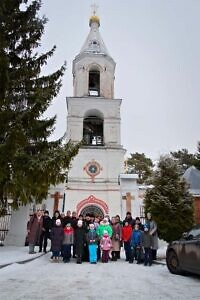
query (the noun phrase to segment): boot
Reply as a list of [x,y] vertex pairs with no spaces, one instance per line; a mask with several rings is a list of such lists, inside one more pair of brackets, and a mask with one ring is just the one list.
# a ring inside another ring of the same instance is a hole
[[82,258],[81,257],[77,257],[77,262],[75,263],[79,264],[82,264]]
[[117,261],[116,251],[112,251],[111,256],[112,254],[112,259],[111,260],[113,261]]
[[29,254],[35,254],[36,252],[34,250],[34,245],[33,244],[29,244]]
[[120,251],[116,251],[116,255],[117,259],[118,259],[122,258],[120,256]]

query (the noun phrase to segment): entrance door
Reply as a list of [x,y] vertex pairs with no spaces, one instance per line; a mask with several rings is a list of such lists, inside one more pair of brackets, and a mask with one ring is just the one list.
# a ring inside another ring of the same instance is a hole
[[81,213],[84,217],[87,214],[92,214],[96,216],[100,216],[102,218],[104,217],[104,213],[103,213],[102,209],[97,206],[93,205],[89,205],[89,206],[84,207],[81,212]]

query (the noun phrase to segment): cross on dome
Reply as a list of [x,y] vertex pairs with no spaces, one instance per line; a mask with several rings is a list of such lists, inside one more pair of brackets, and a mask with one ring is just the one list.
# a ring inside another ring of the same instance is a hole
[[93,15],[97,15],[96,14],[99,6],[94,2],[91,6]]
[[94,2],[91,6],[92,12],[92,16],[90,18],[89,23],[90,27],[93,23],[97,23],[99,27],[100,25],[100,20],[98,16],[97,17],[97,13],[98,5]]

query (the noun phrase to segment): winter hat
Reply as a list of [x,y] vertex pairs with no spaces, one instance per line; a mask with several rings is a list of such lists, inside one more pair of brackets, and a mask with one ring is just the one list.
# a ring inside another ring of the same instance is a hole
[[106,217],[104,217],[103,221],[105,221],[107,223],[108,222],[108,218]]
[[83,222],[82,220],[78,220],[77,224],[78,226],[82,226]]
[[95,227],[93,223],[90,223],[89,226],[90,229],[94,229],[94,227]]
[[60,219],[56,219],[56,225],[59,226],[61,225],[61,220]]

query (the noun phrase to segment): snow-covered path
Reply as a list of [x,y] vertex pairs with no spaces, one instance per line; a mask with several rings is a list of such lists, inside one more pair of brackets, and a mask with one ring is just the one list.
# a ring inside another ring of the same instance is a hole
[[31,262],[24,264],[13,264],[7,267],[0,269],[0,299],[5,300],[20,300],[24,299],[28,300],[35,299],[33,300],[74,299],[104,299],[108,300],[117,299],[155,299],[182,299],[200,299],[200,278],[189,276],[185,277],[181,276],[176,276],[169,273],[165,265],[154,265],[151,267],[145,267],[142,265],[130,264],[121,259],[116,262],[110,262],[106,264],[99,263],[96,265],[85,263],[78,265],[72,260],[68,265],[61,262],[57,264],[50,262],[50,253],[49,253]]

